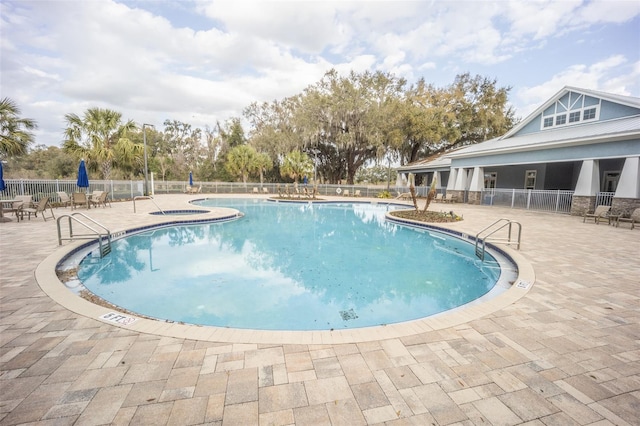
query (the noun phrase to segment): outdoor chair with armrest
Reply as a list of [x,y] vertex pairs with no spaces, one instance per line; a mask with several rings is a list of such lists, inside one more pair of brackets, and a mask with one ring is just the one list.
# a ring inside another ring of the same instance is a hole
[[[3,217],[5,213],[13,213],[16,217],[16,218],[19,223],[21,216],[21,212],[25,205],[25,202],[17,197],[15,197],[13,202],[7,208],[4,203],[0,207],[2,210]],[[29,205],[30,207],[30,202]]]
[[616,223],[616,227],[618,227],[620,223],[620,222],[625,223],[630,223],[631,225],[630,229],[634,229],[636,223],[640,224],[640,208],[636,208],[631,214],[629,217],[625,217],[621,216],[617,218]]
[[104,191],[99,191],[99,195],[96,196],[96,194],[92,195],[91,199],[89,200],[91,204],[97,207],[98,206],[106,207],[106,204],[109,203],[110,208],[111,206],[107,198],[108,196],[108,192]]
[[72,195],[72,209],[75,209],[77,205],[78,206],[85,206],[88,210],[90,206],[89,201],[89,197],[87,197],[86,193],[82,192],[74,192]]
[[60,206],[62,207],[71,206],[72,201],[69,195],[65,192],[59,191],[61,192],[57,192],[58,197],[60,200]]
[[29,221],[32,212],[36,218],[38,213],[41,213],[44,221],[46,222],[47,219],[45,213],[48,206],[50,211],[53,219],[55,219],[55,216],[51,207],[49,204],[49,196],[45,196],[40,199],[38,203],[35,207],[23,207],[20,212],[21,219],[24,219],[24,214],[27,213]]
[[456,202],[456,198],[454,197],[452,193],[449,193],[441,200],[445,203],[454,203]]
[[597,225],[600,221],[608,221],[608,215],[610,211],[611,207],[604,205],[598,205],[593,212],[585,212],[583,219],[583,224],[587,219],[593,219]]

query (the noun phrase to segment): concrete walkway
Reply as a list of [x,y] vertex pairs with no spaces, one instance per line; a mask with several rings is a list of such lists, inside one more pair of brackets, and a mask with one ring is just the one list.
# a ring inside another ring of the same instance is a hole
[[[523,298],[493,313],[451,327],[411,333],[401,337],[332,344],[281,343],[250,339],[246,342],[187,339],[134,331],[72,312],[54,301],[37,284],[34,272],[44,260],[59,251],[55,221],[36,218],[28,221],[0,223],[0,425],[27,424],[130,424],[303,425],[426,424],[638,425],[640,416],[640,230],[582,222],[582,218],[499,208],[433,204],[431,210],[452,209],[466,219],[451,226],[472,235],[501,216],[523,223],[523,243],[520,253],[535,270],[535,284]],[[161,220],[146,213],[156,208],[150,201],[138,201],[134,215],[132,202],[116,203],[111,207],[88,210],[88,215],[115,231]],[[156,201],[162,208],[188,208],[186,195],[157,196]],[[69,212],[68,208],[53,209],[57,216]]]

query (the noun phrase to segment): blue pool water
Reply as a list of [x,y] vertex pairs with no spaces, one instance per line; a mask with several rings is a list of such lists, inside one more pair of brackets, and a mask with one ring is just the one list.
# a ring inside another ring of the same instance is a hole
[[114,241],[111,253],[102,259],[86,255],[79,266],[78,275],[84,286],[97,295],[127,310],[155,318],[195,324],[271,330],[323,330],[352,328],[394,323],[429,316],[475,300],[491,290],[501,273],[491,255],[482,264],[474,255],[474,246],[460,239],[443,234],[396,225],[385,220],[385,213],[398,206],[366,203],[277,203],[264,200],[230,199],[211,199],[198,202],[200,207],[219,206],[236,208],[244,213],[244,217],[232,222],[196,224],[166,227],[130,235]]

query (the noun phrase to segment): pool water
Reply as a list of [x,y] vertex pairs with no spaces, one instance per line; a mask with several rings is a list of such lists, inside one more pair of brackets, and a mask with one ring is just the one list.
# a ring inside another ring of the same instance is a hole
[[490,255],[482,263],[474,255],[474,246],[463,240],[440,233],[401,226],[385,221],[385,213],[399,206],[364,203],[277,203],[264,200],[238,199],[216,199],[197,202],[200,207],[219,206],[237,208],[245,216],[232,222],[196,224],[166,227],[131,235],[114,241],[111,253],[102,259],[86,256],[81,263],[77,273],[84,286],[97,295],[127,310],[151,317],[186,323],[227,327],[278,330],[325,330],[364,327],[418,319],[451,309],[481,297],[494,288],[501,269]]

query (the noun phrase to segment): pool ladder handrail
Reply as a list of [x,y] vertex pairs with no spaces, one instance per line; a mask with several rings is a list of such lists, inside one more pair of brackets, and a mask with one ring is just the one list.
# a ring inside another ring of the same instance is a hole
[[[73,241],[75,239],[92,239],[97,237],[100,255],[101,258],[111,252],[111,246],[112,238],[110,230],[103,225],[81,212],[76,212],[69,214],[64,214],[57,219],[57,224],[58,242],[61,246],[63,240]],[[92,233],[84,234],[74,234],[72,225],[74,222],[78,223],[93,232]],[[69,234],[69,238],[63,238],[60,223],[63,218],[68,218]],[[102,228],[102,232],[96,229],[75,216],[81,216],[85,219]],[[106,244],[103,245],[103,240],[106,239]]]
[[[510,245],[515,244],[517,251],[520,248],[522,228],[521,223],[504,218],[501,218],[483,229],[476,234],[475,241],[475,253],[477,257],[484,261],[486,242],[489,237],[508,226],[508,237],[501,239],[492,238],[492,242],[503,243]],[[512,241],[512,229],[514,224],[518,226],[517,239],[518,240]],[[487,234],[482,237],[480,236],[487,231]]]
[[136,214],[136,200],[140,200],[147,199],[151,200],[152,202],[158,209],[163,215],[167,215],[166,214],[155,202],[153,197],[151,196],[135,196],[133,199],[134,214],[135,212]]

